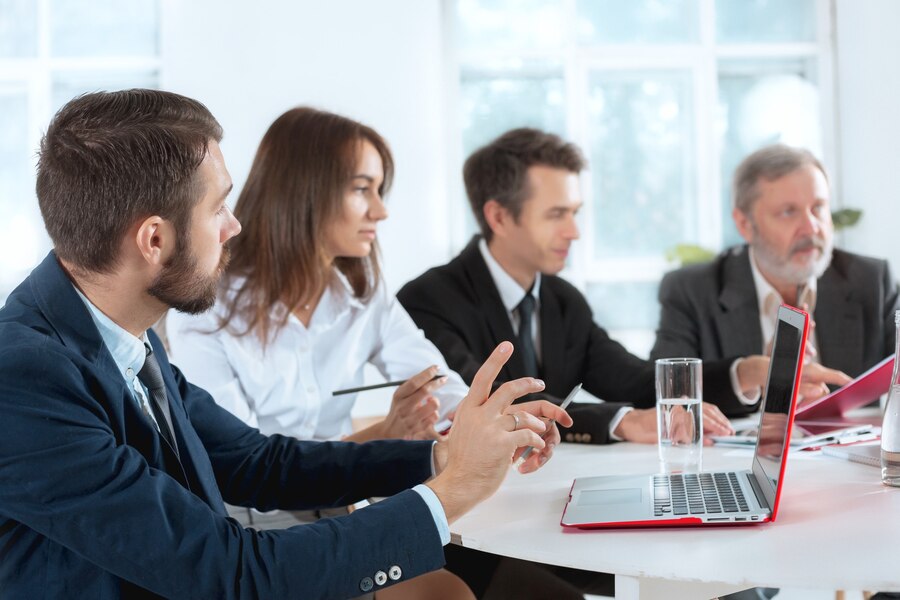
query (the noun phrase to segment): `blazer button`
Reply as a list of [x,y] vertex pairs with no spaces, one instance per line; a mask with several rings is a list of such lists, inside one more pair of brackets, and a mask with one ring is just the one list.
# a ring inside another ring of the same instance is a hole
[[383,571],[378,571],[375,575],[374,580],[377,585],[381,586],[386,583],[388,578],[386,573]]
[[391,566],[388,572],[388,577],[393,581],[399,581],[402,575],[402,571],[400,567],[395,565],[396,566]]
[[374,586],[372,578],[368,577],[364,577],[360,582],[359,588],[363,592],[368,592],[372,590]]
[[583,441],[583,437],[581,433],[575,433],[574,436],[574,440],[576,443],[580,443]]
[[589,433],[584,433],[583,436],[582,440],[586,443],[590,443],[591,441],[591,434]]
[[568,442],[573,442],[574,440],[574,434],[572,433],[567,433],[565,437],[565,440]]

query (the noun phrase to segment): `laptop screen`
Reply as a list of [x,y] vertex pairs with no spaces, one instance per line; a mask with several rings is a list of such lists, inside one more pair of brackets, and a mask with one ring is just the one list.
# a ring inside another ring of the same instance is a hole
[[806,316],[801,312],[782,306],[779,310],[759,431],[759,436],[753,468],[754,473],[773,512],[775,508],[775,493],[783,470],[782,465],[789,441],[788,432],[791,422],[796,380],[805,340]]

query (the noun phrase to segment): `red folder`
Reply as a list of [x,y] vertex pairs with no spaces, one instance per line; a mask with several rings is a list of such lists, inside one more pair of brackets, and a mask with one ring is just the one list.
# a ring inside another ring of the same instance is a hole
[[867,405],[889,391],[895,356],[891,355],[881,361],[864,373],[845,385],[831,393],[810,403],[797,408],[796,417],[798,421],[836,419],[842,419],[848,411]]

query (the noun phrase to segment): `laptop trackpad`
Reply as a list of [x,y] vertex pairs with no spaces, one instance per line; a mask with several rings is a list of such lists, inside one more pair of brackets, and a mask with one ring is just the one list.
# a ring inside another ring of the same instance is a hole
[[581,492],[578,501],[578,506],[592,506],[633,504],[642,502],[642,488],[626,488],[624,489],[586,490]]

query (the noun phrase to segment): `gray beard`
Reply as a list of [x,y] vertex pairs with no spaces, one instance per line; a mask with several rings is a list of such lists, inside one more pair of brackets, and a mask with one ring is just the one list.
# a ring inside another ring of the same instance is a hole
[[762,270],[781,281],[795,285],[803,285],[811,278],[819,279],[829,267],[833,254],[833,243],[827,243],[822,250],[822,255],[812,264],[801,266],[792,265],[789,260],[785,260],[774,253],[766,243],[759,240],[758,236],[755,236],[752,246],[755,257]]

